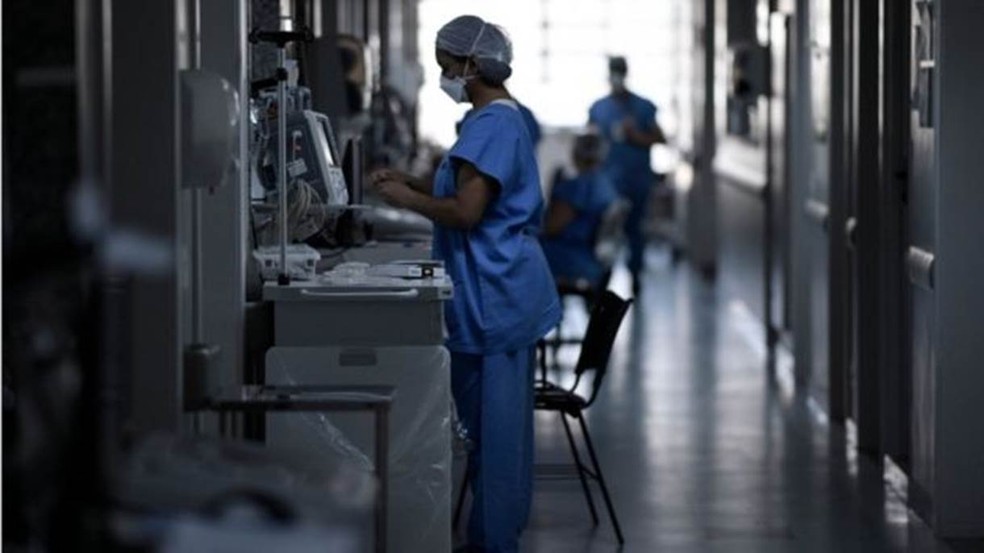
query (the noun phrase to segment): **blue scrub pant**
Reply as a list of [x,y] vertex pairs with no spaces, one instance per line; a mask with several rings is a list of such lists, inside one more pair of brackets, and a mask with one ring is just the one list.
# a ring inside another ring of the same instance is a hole
[[638,277],[644,266],[644,256],[646,243],[643,226],[648,205],[649,195],[651,187],[647,181],[643,183],[635,183],[622,192],[622,196],[632,204],[625,222],[625,231],[629,249],[628,268],[633,277]]
[[473,497],[472,509],[468,525],[469,544],[487,553],[509,553],[518,551],[519,537],[529,518],[532,495],[533,473],[533,427],[535,346],[505,353],[489,355],[451,353],[452,389],[459,415],[475,445],[469,456],[469,480]]

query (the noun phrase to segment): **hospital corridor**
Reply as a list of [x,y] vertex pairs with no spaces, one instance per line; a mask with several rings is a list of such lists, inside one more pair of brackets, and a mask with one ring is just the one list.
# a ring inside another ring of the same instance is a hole
[[18,0],[2,6],[2,411],[2,550],[27,553],[984,553],[984,109],[984,2],[976,0]]
[[[655,251],[650,264],[653,274],[646,284],[656,292],[645,300],[646,316],[639,311],[629,318],[616,346],[611,378],[589,423],[606,473],[614,474],[612,487],[626,535],[625,551],[858,551],[978,551],[983,544],[978,540],[945,541],[934,538],[931,530],[908,512],[906,477],[899,469],[880,465],[858,452],[855,430],[832,424],[824,411],[811,400],[795,394],[791,358],[780,358],[772,370],[766,364],[759,328],[747,314],[735,308],[690,270],[673,267],[668,254]],[[537,483],[533,524],[527,529],[523,551],[613,551],[611,536],[591,527],[589,512],[576,485],[560,481]],[[562,426],[552,416],[537,419],[538,456],[546,463],[566,461],[569,454]]]

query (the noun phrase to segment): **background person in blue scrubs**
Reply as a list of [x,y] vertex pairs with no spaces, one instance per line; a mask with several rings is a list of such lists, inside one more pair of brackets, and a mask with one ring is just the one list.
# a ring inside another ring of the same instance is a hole
[[533,435],[533,382],[536,342],[560,321],[560,307],[555,284],[538,240],[543,210],[539,173],[531,141],[520,111],[502,83],[511,75],[512,46],[502,30],[474,16],[462,16],[445,25],[436,36],[436,59],[442,69],[441,87],[455,102],[471,102],[475,111],[464,123],[457,141],[439,166],[433,183],[426,183],[394,170],[375,171],[370,179],[374,189],[389,204],[417,211],[435,221],[434,255],[444,261],[454,284],[454,299],[444,309],[449,335],[447,346],[452,355],[452,388],[459,415],[477,446],[469,457],[469,479],[474,497],[468,532],[470,551],[515,552],[529,516],[532,491]]
[[622,57],[612,57],[609,61],[609,81],[612,93],[592,104],[589,113],[589,124],[607,140],[609,149],[604,167],[620,194],[632,204],[625,229],[630,251],[628,266],[633,278],[633,290],[636,295],[641,291],[641,273],[644,267],[645,238],[643,234],[643,225],[650,191],[656,180],[650,164],[650,150],[654,144],[666,142],[664,134],[656,120],[657,108],[652,102],[631,92],[626,85],[628,70],[627,61]]
[[598,135],[586,134],[576,137],[572,155],[577,174],[574,178],[559,178],[553,186],[544,225],[544,234],[541,241],[553,274],[558,282],[575,283],[579,281],[585,282],[594,289],[600,288],[604,281],[606,269],[596,256],[594,247],[598,230],[605,212],[619,197],[607,174],[600,170],[604,146]]

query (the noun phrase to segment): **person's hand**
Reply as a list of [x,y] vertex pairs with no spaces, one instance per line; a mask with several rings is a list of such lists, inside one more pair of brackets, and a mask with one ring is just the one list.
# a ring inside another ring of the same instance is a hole
[[623,122],[624,135],[629,143],[641,146],[648,146],[652,144],[652,141],[645,132],[639,130],[635,120],[628,116]]
[[371,188],[388,204],[395,207],[405,207],[409,198],[414,193],[407,184],[405,179],[405,175],[398,171],[387,169],[381,169],[371,173],[369,179]]
[[397,181],[381,181],[376,188],[377,192],[382,199],[388,204],[394,207],[400,208],[404,208],[408,207],[410,198],[415,192],[404,183]]
[[386,168],[381,168],[371,172],[369,176],[369,182],[371,187],[375,187],[379,183],[387,181],[396,181],[405,183],[408,182],[408,175],[400,171]]
[[638,142],[639,135],[635,120],[631,117],[626,117],[622,122],[622,128],[623,136],[630,142]]

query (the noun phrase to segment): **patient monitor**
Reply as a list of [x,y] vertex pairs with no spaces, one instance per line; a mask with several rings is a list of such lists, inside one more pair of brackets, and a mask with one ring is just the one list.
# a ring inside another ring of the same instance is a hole
[[[288,182],[294,185],[299,182],[306,183],[315,191],[324,205],[344,206],[348,204],[349,198],[344,175],[341,166],[341,160],[334,133],[328,117],[320,113],[309,110],[300,110],[289,113],[287,117],[287,170]],[[276,168],[278,135],[276,128],[273,128],[259,161],[258,172],[263,187],[269,192],[275,191],[277,186]]]

